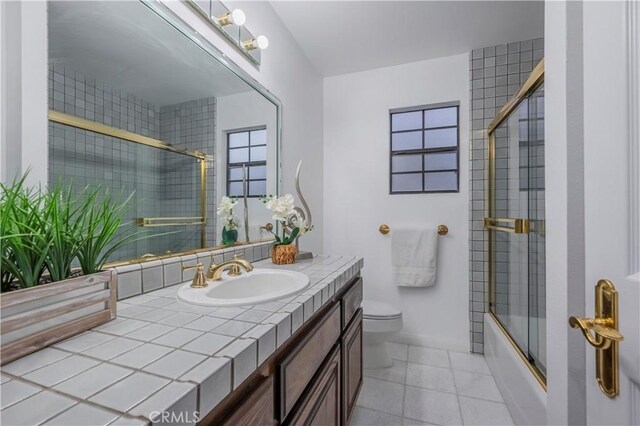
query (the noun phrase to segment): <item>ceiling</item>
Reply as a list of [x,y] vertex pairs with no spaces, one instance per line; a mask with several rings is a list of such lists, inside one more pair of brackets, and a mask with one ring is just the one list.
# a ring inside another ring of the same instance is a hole
[[469,52],[471,49],[542,37],[544,33],[544,1],[306,1],[285,1],[271,0],[273,7],[293,36],[305,52],[312,63],[323,76],[330,76]]
[[222,96],[251,91],[252,88],[140,2],[124,1],[95,2],[91,1],[53,1],[48,3],[49,12],[49,60],[69,67],[73,70],[102,82],[108,86],[137,97],[157,106],[171,105],[190,100]]

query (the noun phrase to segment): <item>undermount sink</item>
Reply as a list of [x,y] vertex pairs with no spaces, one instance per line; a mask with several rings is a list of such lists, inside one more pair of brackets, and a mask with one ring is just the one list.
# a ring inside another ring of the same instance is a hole
[[293,271],[270,269],[255,269],[251,272],[243,272],[240,276],[234,277],[224,273],[220,281],[209,281],[207,288],[192,288],[189,283],[180,288],[178,292],[178,299],[187,303],[204,306],[229,306],[252,305],[277,300],[297,293],[305,289],[309,284],[309,279],[306,275]]

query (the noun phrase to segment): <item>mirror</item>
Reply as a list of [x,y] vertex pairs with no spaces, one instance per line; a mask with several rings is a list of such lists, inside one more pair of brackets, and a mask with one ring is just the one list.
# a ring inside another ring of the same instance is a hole
[[[221,245],[222,224],[215,212],[221,197],[227,195],[239,197],[234,210],[239,219],[238,242],[252,241],[262,240],[271,236],[261,228],[272,219],[257,197],[278,192],[279,170],[279,102],[269,92],[247,76],[159,3],[123,2],[58,1],[48,3],[49,50],[49,184],[71,185],[77,197],[82,197],[88,186],[123,200],[131,196],[120,232],[123,236],[138,233],[144,237],[112,253],[111,262],[189,251]],[[245,230],[243,208],[243,165],[248,189],[249,225]]]

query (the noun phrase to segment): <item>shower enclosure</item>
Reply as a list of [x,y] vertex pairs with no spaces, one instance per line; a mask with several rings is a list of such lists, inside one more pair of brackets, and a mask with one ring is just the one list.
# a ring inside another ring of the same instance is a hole
[[544,386],[546,382],[546,321],[545,298],[545,213],[544,146],[544,65],[542,61],[535,69],[517,94],[491,123],[488,129],[489,141],[488,214],[483,221],[489,235],[489,282],[490,300],[489,311],[540,382]]

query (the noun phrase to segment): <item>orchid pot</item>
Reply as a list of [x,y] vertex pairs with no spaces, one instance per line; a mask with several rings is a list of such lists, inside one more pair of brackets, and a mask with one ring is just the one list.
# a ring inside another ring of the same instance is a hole
[[295,263],[297,252],[297,247],[295,243],[289,244],[281,244],[272,246],[271,257],[273,263],[279,265],[291,264]]
[[233,209],[238,201],[235,199],[223,195],[217,209],[217,214],[220,218],[223,225],[222,236],[222,244],[226,246],[234,245],[237,241],[238,237],[238,232],[239,222],[237,216],[234,214]]
[[276,232],[271,232],[274,236],[274,241],[272,251],[272,262],[275,264],[294,264],[298,250],[296,243],[298,237],[311,229],[306,223],[299,211],[294,205],[294,200],[292,194],[287,194],[280,197],[271,195],[261,198],[266,208],[273,213],[272,219],[280,223],[280,235],[276,229]]

